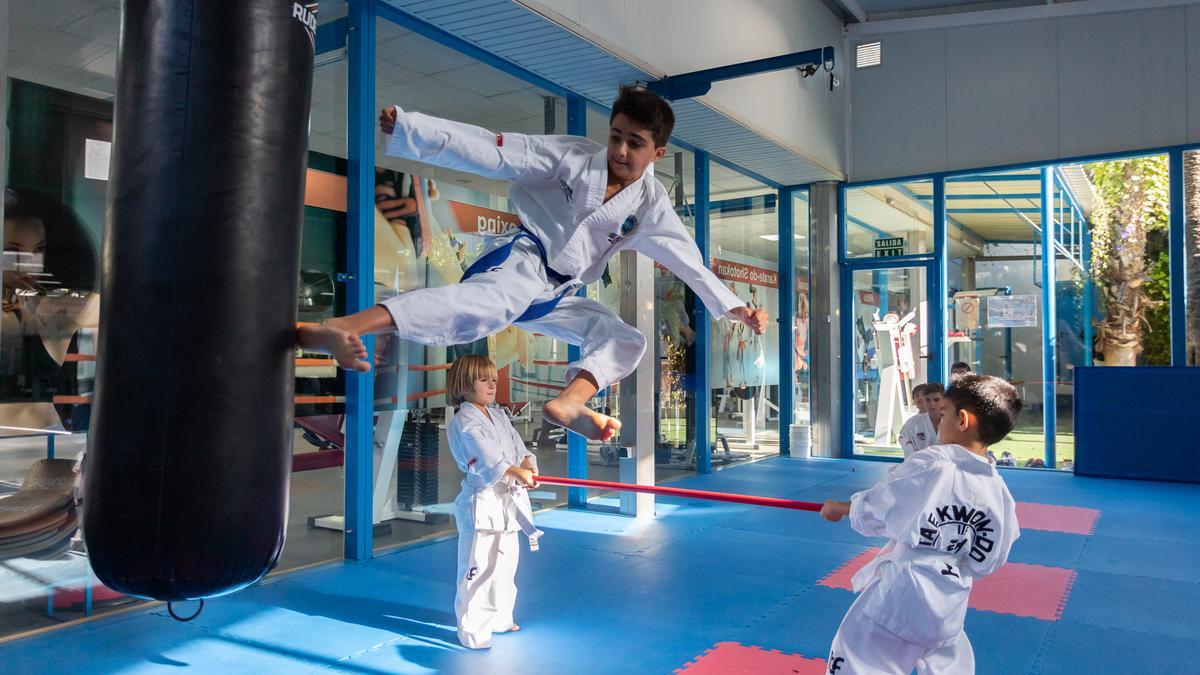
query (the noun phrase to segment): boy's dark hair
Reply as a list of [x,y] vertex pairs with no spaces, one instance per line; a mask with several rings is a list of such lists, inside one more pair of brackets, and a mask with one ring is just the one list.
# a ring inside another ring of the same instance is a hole
[[45,235],[45,252],[43,272],[50,275],[45,279],[57,282],[57,287],[77,291],[94,291],[99,289],[99,262],[95,245],[86,228],[73,211],[52,196],[33,190],[14,187],[5,187],[3,221],[37,220],[41,222]]
[[926,393],[926,389],[927,385],[923,384],[919,384],[912,388],[912,396],[922,396]]
[[935,382],[924,385],[924,395],[928,396],[932,394],[945,395],[945,387],[940,383]]
[[619,91],[619,95],[613,105],[610,126],[617,114],[623,114],[630,120],[650,129],[656,147],[665,147],[675,124],[673,111],[670,106],[662,97],[648,90],[632,86],[622,86]]
[[960,361],[952,364],[951,369],[952,373],[955,370],[961,370],[968,373],[973,372],[969,364],[965,362]]
[[1014,428],[1023,406],[1015,388],[1001,378],[982,375],[964,374],[954,379],[949,388],[944,392],[944,397],[952,402],[957,411],[966,410],[974,415],[978,422],[978,430],[980,441],[989,446],[1001,441]]

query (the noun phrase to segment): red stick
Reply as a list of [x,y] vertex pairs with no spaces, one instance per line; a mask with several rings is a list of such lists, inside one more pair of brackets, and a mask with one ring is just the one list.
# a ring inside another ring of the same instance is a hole
[[820,503],[756,496],[659,486],[629,484],[616,482],[589,480],[537,475],[535,479],[542,483],[590,488],[637,492],[718,501],[818,512],[823,508]]

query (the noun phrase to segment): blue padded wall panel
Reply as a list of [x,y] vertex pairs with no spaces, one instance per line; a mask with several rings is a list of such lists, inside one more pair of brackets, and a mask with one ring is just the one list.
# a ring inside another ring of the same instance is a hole
[[1086,476],[1200,483],[1200,444],[1195,440],[1200,428],[1200,368],[1140,367],[1096,367],[1075,367],[1075,406],[1076,474]]

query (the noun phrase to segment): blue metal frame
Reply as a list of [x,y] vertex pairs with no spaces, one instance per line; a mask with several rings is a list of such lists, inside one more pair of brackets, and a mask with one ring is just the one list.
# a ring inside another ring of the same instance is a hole
[[[935,374],[940,377],[946,373],[945,312],[947,303],[944,298],[947,278],[946,218],[943,199],[935,199],[934,218],[934,251],[930,253],[888,257],[847,257],[848,226],[853,217],[847,214],[846,191],[859,186],[844,183],[839,188],[838,229],[841,342],[840,360],[843,388],[840,408],[842,435],[840,454],[842,458],[897,462],[900,458],[859,455],[854,454],[854,417],[856,393],[855,362],[855,317],[851,309],[854,305],[853,281],[855,271],[886,271],[905,268],[924,268],[926,272],[926,299],[929,316],[928,350],[931,356],[926,378],[932,381]],[[934,176],[934,190],[937,197],[945,194],[945,176]],[[942,298],[942,302],[932,302],[933,298]]]
[[[376,0],[350,0],[348,19],[348,131],[347,272],[346,313],[350,314],[369,308],[374,304],[374,227],[375,121],[374,116],[376,41]],[[345,433],[346,437],[345,470],[344,557],[353,560],[367,560],[372,556],[372,480],[374,433],[373,424],[374,374],[349,372],[345,372]],[[364,339],[368,350],[368,363],[373,360],[374,338],[367,335]]]
[[325,24],[318,26],[315,37],[315,55],[319,56],[345,47],[349,25],[347,18],[343,17]]
[[[1041,200],[1043,222],[1054,223],[1056,227],[1034,228],[1035,237],[1029,241],[994,241],[989,243],[1031,244],[1045,238],[1044,232],[1048,230],[1050,246],[1042,249],[1042,278],[1036,282],[1043,288],[1043,355],[1043,380],[1049,393],[1044,432],[1047,466],[1054,466],[1056,455],[1056,382],[1055,322],[1047,324],[1046,313],[1056,314],[1054,251],[1061,252],[1084,272],[1083,321],[1086,364],[1093,364],[1095,285],[1091,270],[1092,246],[1090,228],[1069,187],[1055,175],[1050,175],[1048,197],[1044,185],[1035,197]],[[1124,159],[1166,153],[1170,162],[1171,188],[1171,314],[1172,364],[1184,365],[1186,358],[1186,279],[1182,268],[1186,254],[1182,186],[1182,158],[1184,152],[1200,150],[1200,144],[1182,144],[1129,151],[1046,159],[1041,161],[903,176],[846,183],[840,186],[839,197],[844,205],[846,190],[872,186],[942,179],[946,182],[982,181],[1045,181],[1046,170],[1062,165]],[[850,268],[867,269],[923,262],[922,256],[883,259],[885,263],[873,265],[870,258],[847,258],[846,234],[847,220],[844,206],[839,206],[839,260],[841,267],[843,320],[842,341],[842,382],[851,391],[843,395],[842,420],[845,436],[842,451],[844,457],[853,457],[853,362],[853,325],[848,313],[852,299]],[[1071,242],[1056,241],[1055,232],[1070,227]],[[1063,190],[1063,204],[1055,199],[1054,189],[1056,185]],[[1039,172],[1022,174],[1002,173],[1013,171]],[[861,221],[854,224],[871,228]]]
[[[610,115],[611,108],[556,83],[415,16],[403,9],[375,0],[352,0],[351,13],[366,11],[367,15],[391,22],[439,44],[567,100],[568,108],[568,134],[586,135],[586,118],[588,107]],[[697,468],[703,472],[711,472],[711,446],[709,442],[707,423],[710,394],[708,387],[708,318],[702,305],[697,320],[698,369],[697,376],[698,416],[705,424],[697,439]],[[697,168],[697,235],[706,237],[702,250],[707,260],[708,194],[708,162],[712,161],[776,189],[783,188],[781,184],[718,156],[713,156],[693,145],[672,136],[671,143],[704,156],[703,175]],[[365,106],[361,121],[355,118],[354,101],[374,99],[355,97],[353,88],[348,98],[350,107],[350,152],[351,194],[355,196],[354,187],[356,122],[373,131],[373,106]],[[573,477],[585,477],[587,472],[586,441],[571,434],[568,441],[568,474]],[[320,52],[337,49],[337,32],[347,32],[353,24],[352,17],[347,17],[347,23],[340,25],[341,20],[321,26]],[[351,513],[350,502],[352,489],[362,489],[365,508],[370,509],[370,463],[367,467],[367,481],[362,488],[351,488],[351,459],[347,455],[347,523]],[[586,505],[586,489],[572,488],[568,490],[568,505],[581,506]],[[347,537],[347,558],[359,559],[358,551],[371,552],[369,526],[366,545],[355,544],[353,554]],[[347,414],[356,396],[352,378],[361,376],[347,375]],[[351,63],[351,82],[354,77],[353,57],[356,36],[350,32],[348,58]],[[370,43],[371,81],[374,79],[374,26],[372,22]],[[366,262],[357,267],[369,279],[372,266],[371,256],[366,256]],[[369,247],[374,243],[367,228],[364,244]],[[371,440],[369,417],[366,431],[356,432]],[[347,419],[347,442],[351,443],[354,436]],[[350,274],[359,277],[352,259]],[[364,140],[368,146],[372,138],[369,133]],[[355,223],[352,210],[348,222]],[[371,160],[373,166],[373,148],[369,148]],[[369,401],[372,394],[368,392],[364,398]],[[370,228],[364,220],[360,225]]]
[[[588,456],[587,439],[577,434],[568,432],[568,477],[586,480],[588,471]],[[567,133],[571,135],[587,136],[586,100],[576,96],[569,96],[567,100]],[[568,491],[568,506],[574,508],[586,507],[588,499],[586,488],[570,487]],[[580,358],[580,347],[573,345],[568,345],[568,360],[574,362]],[[586,289],[581,288],[577,295],[586,296]]]
[[947,219],[945,195],[945,178],[934,178],[933,192],[934,198],[933,208],[934,212],[933,231],[935,259],[927,277],[927,311],[929,315],[928,353],[926,382],[945,382],[948,371],[947,329],[948,323],[946,317],[948,301],[948,266],[949,250],[947,244]]
[[841,184],[837,192],[838,198],[837,254],[839,259],[839,298],[840,342],[838,355],[839,373],[843,387],[841,404],[838,408],[840,414],[841,446],[836,453],[843,458],[853,458],[854,386],[854,365],[853,355],[855,354],[854,323],[850,310],[853,297],[852,276],[848,271],[847,261],[848,233],[848,221],[846,193],[848,188],[847,184]]
[[1169,154],[1169,201],[1170,207],[1169,228],[1169,269],[1170,279],[1169,298],[1170,304],[1171,362],[1172,366],[1181,367],[1187,366],[1187,332],[1186,328],[1187,314],[1186,306],[1188,299],[1186,293],[1187,285],[1185,259],[1186,253],[1186,215],[1184,211],[1184,164],[1183,149],[1174,149]]
[[796,304],[794,218],[794,189],[786,188],[779,191],[777,204],[779,243],[778,261],[779,297],[778,312],[779,336],[779,451],[781,456],[791,456],[790,431],[794,416],[795,365],[794,361],[795,327],[794,317]]
[[949,182],[969,182],[985,180],[990,182],[1007,181],[1023,181],[1038,180],[1037,176],[1006,173],[1025,170],[1039,171],[1046,166],[1077,164],[1168,154],[1174,150],[1186,151],[1200,149],[1200,144],[1179,144],[1128,151],[1071,156],[1058,158],[1046,158],[1041,160],[1003,165],[997,165],[968,169],[917,174],[850,182],[846,183],[845,187],[854,188],[928,180],[941,175]]
[[[698,297],[692,309],[695,327],[694,351],[695,363],[694,430],[696,469],[697,473],[707,474],[712,472],[712,464],[710,435],[711,397],[709,365],[710,355],[710,321],[707,310]],[[696,242],[705,265],[709,266],[709,208],[710,186],[709,153],[697,150],[694,154],[695,236]]]
[[659,94],[668,100],[676,100],[701,96],[708,94],[714,82],[744,77],[751,75],[805,66],[824,67],[831,72],[835,65],[835,50],[831,45],[826,47],[766,58],[666,77],[659,80],[647,83],[647,88]]
[[[1092,253],[1090,228],[1085,223],[1081,233],[1081,256],[1084,272],[1084,285],[1082,303],[1082,310],[1085,352],[1085,365],[1090,366],[1094,365],[1094,337],[1093,314],[1095,303],[1094,276],[1092,270]],[[1006,332],[1011,340],[1011,330]]]
[[1054,223],[1055,187],[1054,168],[1045,166],[1041,171],[1042,215],[1041,237],[1042,245],[1042,295],[1043,309],[1042,314],[1043,418],[1046,468],[1054,468],[1056,459],[1057,377],[1056,329],[1057,325],[1056,306],[1056,257],[1055,227],[1047,226]]

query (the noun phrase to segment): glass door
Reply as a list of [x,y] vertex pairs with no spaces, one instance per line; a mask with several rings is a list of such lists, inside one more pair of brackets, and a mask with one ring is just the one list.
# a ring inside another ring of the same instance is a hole
[[852,408],[852,450],[855,455],[903,457],[896,437],[905,421],[919,412],[913,393],[914,387],[927,382],[929,351],[929,308],[926,298],[928,270],[926,263],[908,266],[865,269],[852,267],[845,280],[851,283],[850,328],[853,342],[850,386],[847,398]]

